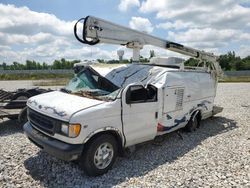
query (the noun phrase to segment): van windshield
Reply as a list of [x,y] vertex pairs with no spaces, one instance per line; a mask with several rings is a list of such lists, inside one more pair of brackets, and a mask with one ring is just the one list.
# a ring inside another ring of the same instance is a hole
[[104,77],[100,75],[91,68],[89,67],[85,67],[84,69],[76,74],[75,73],[74,79],[73,77],[62,91],[66,91],[72,94],[89,98],[92,98],[100,100],[114,100],[117,96],[120,90],[120,88],[115,85]]

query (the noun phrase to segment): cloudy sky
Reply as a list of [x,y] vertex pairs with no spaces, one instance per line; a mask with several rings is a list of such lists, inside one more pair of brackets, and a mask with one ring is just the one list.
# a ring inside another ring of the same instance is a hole
[[[91,15],[109,20],[113,22],[146,32],[159,37],[187,45],[193,47],[213,52],[219,55],[231,51],[235,51],[237,55],[244,57],[250,54],[250,0],[186,0],[188,1],[174,0],[84,0],[0,0],[0,64],[2,61],[9,63],[14,61],[23,62],[28,59],[51,63],[54,59],[64,58],[69,59],[88,59],[105,58],[103,59],[117,58],[116,54],[116,50],[123,47],[100,44],[92,47],[78,43],[73,35],[73,25],[77,19]],[[154,49],[158,56],[169,56],[176,55],[163,49],[155,48],[151,46],[145,46],[141,54],[148,57],[150,49]],[[130,50],[125,50],[125,56],[129,58],[131,54]]]

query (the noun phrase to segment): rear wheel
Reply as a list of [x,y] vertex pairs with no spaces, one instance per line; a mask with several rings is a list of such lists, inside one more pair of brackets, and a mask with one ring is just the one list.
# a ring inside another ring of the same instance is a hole
[[117,156],[118,150],[117,143],[115,139],[112,135],[107,134],[103,134],[95,138],[87,144],[87,146],[83,153],[79,162],[80,165],[86,173],[87,175],[92,176],[96,176],[101,175],[105,173],[110,169],[111,169],[114,163]]
[[196,114],[195,116],[191,116],[191,117],[188,123],[185,127],[184,130],[186,130],[188,132],[192,132],[196,131],[196,130],[199,126],[199,120]]

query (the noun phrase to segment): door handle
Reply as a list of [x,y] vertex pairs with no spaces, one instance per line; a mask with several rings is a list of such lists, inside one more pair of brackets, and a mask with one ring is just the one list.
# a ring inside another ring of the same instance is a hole
[[155,112],[155,119],[159,118],[158,117],[158,112]]

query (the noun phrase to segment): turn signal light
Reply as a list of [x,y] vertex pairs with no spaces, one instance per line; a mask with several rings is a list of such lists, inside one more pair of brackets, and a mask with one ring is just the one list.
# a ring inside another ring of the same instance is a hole
[[77,137],[80,133],[81,128],[81,124],[70,124],[69,127],[68,132],[68,136],[72,138],[73,138]]

